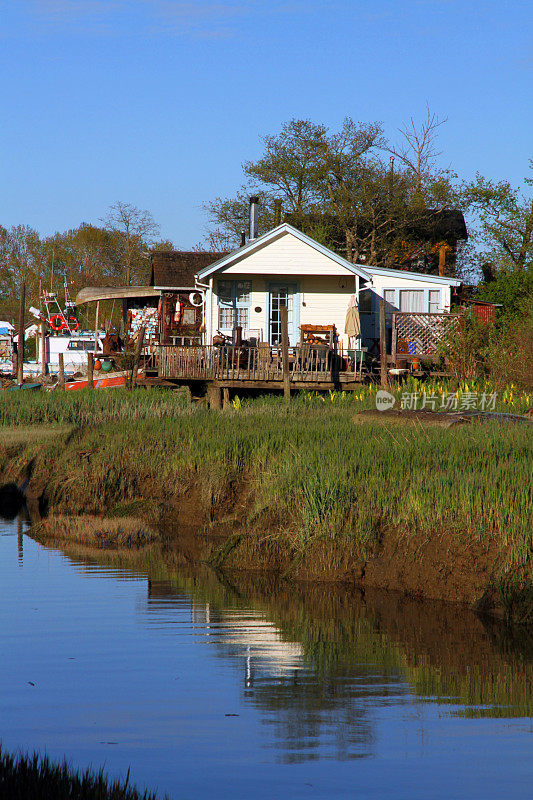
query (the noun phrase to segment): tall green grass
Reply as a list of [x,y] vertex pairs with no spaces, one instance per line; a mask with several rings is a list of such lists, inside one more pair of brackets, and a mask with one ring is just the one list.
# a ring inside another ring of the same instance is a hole
[[12,756],[0,748],[0,796],[8,800],[156,800],[156,794],[147,791],[142,792],[129,785],[129,774],[125,781],[108,779],[102,770],[95,772],[88,770],[82,773],[70,767],[67,762],[55,764],[46,756],[41,756],[37,754]]
[[[281,527],[296,534],[303,547],[315,537],[345,538],[365,545],[374,543],[390,527],[430,535],[459,532],[501,545],[509,566],[526,563],[533,543],[533,433],[529,425],[494,424],[450,429],[390,426],[380,422],[354,425],[352,408],[334,404],[306,407],[296,405],[249,408],[238,413],[216,414],[202,410],[160,418],[136,418],[83,426],[58,441],[28,443],[24,458],[0,451],[0,468],[10,480],[17,479],[12,470],[35,458],[34,474],[46,478],[46,496],[51,506],[61,512],[100,513],[120,501],[157,495],[169,502],[194,487],[214,509],[239,482],[245,483],[251,496],[247,507],[253,520],[265,513],[277,515]],[[149,411],[141,402],[142,413]]]
[[50,424],[95,425],[108,422],[120,422],[126,420],[139,420],[177,418],[191,410],[191,406],[185,400],[182,394],[169,391],[140,389],[133,392],[118,388],[111,390],[80,390],[73,392],[61,392],[57,390],[53,392],[23,392],[6,391],[0,392],[0,425],[8,426]]

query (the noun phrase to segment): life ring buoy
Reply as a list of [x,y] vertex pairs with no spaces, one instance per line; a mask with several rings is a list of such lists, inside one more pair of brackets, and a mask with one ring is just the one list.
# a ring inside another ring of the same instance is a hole
[[50,326],[53,331],[58,332],[66,328],[67,327],[67,323],[63,315],[59,314],[55,314],[50,319]]
[[[204,305],[205,301],[205,296],[200,292],[191,292],[189,295],[189,301],[193,307],[200,307]],[[199,297],[200,302],[195,302],[195,298]]]
[[77,332],[80,328],[80,324],[76,317],[72,316],[71,315],[68,319],[68,327]]

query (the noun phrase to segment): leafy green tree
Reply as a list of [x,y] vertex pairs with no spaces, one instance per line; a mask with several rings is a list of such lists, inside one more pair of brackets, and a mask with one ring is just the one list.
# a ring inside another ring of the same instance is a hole
[[511,272],[502,271],[495,279],[487,283],[482,283],[476,295],[479,299],[494,303],[501,304],[501,310],[497,316],[502,319],[509,320],[525,317],[533,305],[533,266],[523,270],[515,270]]
[[[346,118],[339,130],[334,131],[308,120],[292,120],[284,125],[279,135],[263,137],[264,153],[256,162],[247,161],[242,165],[246,183],[234,198],[218,198],[205,205],[213,223],[208,236],[210,243],[220,242],[236,247],[242,229],[246,229],[248,195],[253,192],[259,195],[262,205],[260,234],[274,225],[274,201],[281,198],[286,217],[300,228],[352,261],[363,261],[374,264],[393,263],[406,241],[415,239],[416,223],[429,220],[435,208],[442,208],[452,203],[455,197],[451,173],[440,172],[435,168],[436,151],[434,145],[436,130],[442,123],[428,112],[428,120],[418,129],[413,122],[406,132],[404,145],[396,150],[391,149],[380,123],[362,123]],[[399,163],[394,171],[394,157]]]
[[[492,263],[493,273],[529,270],[533,267],[533,197],[530,191],[525,191],[512,187],[508,181],[491,181],[478,174],[475,180],[463,186],[463,198],[466,205],[477,214],[479,222],[478,247],[480,261]],[[526,187],[533,185],[533,178],[525,178]],[[530,162],[530,168],[533,169],[533,158]]]

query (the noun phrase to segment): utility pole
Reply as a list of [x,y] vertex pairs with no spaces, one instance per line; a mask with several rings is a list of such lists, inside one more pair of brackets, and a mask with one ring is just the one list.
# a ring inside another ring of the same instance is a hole
[[25,332],[24,328],[25,322],[25,281],[22,281],[20,291],[19,322],[19,328],[17,354],[17,381],[18,385],[23,385],[23,372],[25,343]]

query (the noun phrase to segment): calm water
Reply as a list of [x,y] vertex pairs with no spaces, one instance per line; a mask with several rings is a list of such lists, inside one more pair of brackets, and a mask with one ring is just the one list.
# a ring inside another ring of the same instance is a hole
[[321,587],[296,589],[265,582],[234,583],[220,575],[173,570],[162,557],[147,573],[89,561],[42,547],[24,534],[21,522],[0,522],[0,737],[6,750],[37,750],[82,767],[104,765],[110,775],[124,775],[130,765],[133,783],[181,798],[410,798],[531,798],[533,773],[532,680],[532,639],[483,622],[462,610],[382,596],[346,596]]

